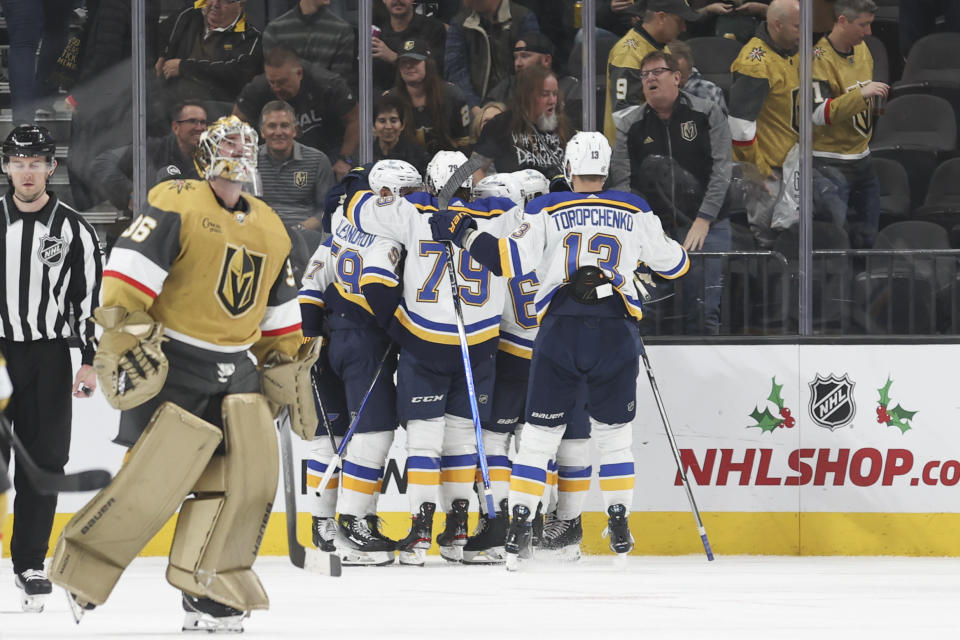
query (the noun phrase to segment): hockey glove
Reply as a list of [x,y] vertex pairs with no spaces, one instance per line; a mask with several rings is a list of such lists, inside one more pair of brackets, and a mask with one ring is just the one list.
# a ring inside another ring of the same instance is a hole
[[465,235],[469,230],[478,228],[475,222],[467,213],[443,210],[432,215],[429,221],[434,240],[452,242],[462,248]]
[[551,178],[549,187],[550,193],[561,192],[566,192],[571,191],[570,185],[562,173]]
[[311,370],[318,359],[323,340],[314,338],[303,342],[295,359],[278,351],[273,351],[266,356],[262,376],[262,389],[276,417],[284,406],[289,406],[291,430],[302,439],[310,441],[314,438],[319,420],[314,400]]
[[636,291],[643,304],[652,304],[664,300],[673,296],[675,292],[674,290],[673,281],[664,278],[641,263],[634,272],[634,283]]
[[162,343],[167,339],[163,337],[163,326],[144,311],[129,312],[121,306],[95,308],[93,319],[104,331],[93,360],[93,366],[104,394],[112,407],[122,410],[133,408],[154,397],[163,387],[168,371],[168,361],[161,348]]

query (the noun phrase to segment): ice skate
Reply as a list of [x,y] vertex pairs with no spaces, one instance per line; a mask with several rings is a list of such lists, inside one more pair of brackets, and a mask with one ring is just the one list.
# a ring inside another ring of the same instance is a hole
[[322,517],[312,516],[312,540],[315,547],[322,552],[334,552],[336,549],[334,542],[337,532],[337,524],[333,517]]
[[566,520],[557,518],[555,512],[546,516],[543,538],[537,550],[538,558],[542,556],[548,558],[565,561],[575,561],[581,558],[581,544],[583,535],[581,520],[581,516]]
[[243,619],[249,616],[249,612],[242,611],[207,598],[200,598],[184,593],[182,600],[182,606],[186,613],[182,631],[224,632],[243,633],[242,623]]
[[432,542],[432,534],[433,518],[435,510],[435,504],[430,502],[420,504],[419,513],[412,515],[411,527],[407,536],[397,542],[398,558],[401,564],[418,566],[422,566],[425,562],[426,551]]
[[532,523],[532,533],[531,546],[535,549],[539,547],[542,541],[544,529],[544,514],[542,513],[543,503],[539,503],[536,511],[533,516]]
[[52,585],[43,569],[28,569],[15,575],[15,585],[20,591],[20,598],[23,611],[28,612],[43,612],[46,598],[52,591]]
[[533,558],[532,539],[532,530],[531,513],[528,507],[521,505],[514,505],[512,512],[512,516],[506,537],[504,547],[506,554],[506,568],[512,572],[519,567],[519,560]]
[[626,507],[621,504],[612,505],[607,509],[608,517],[608,527],[603,531],[603,536],[609,536],[609,540],[610,548],[619,556],[624,557],[634,549],[634,539],[629,529],[629,525]]
[[341,514],[337,523],[336,550],[343,564],[347,566],[383,566],[394,562],[394,543],[381,536],[377,537],[371,529],[368,519],[349,515]]
[[457,499],[452,501],[452,505],[446,516],[446,522],[444,531],[437,535],[437,543],[442,557],[448,561],[459,562],[463,559],[463,551],[468,539],[467,525],[469,501],[465,499]]
[[495,518],[491,519],[480,513],[478,524],[473,536],[469,537],[463,549],[463,557],[462,562],[466,564],[501,564],[505,562],[506,558],[504,547],[508,523],[507,508],[507,498],[500,501],[500,508]]

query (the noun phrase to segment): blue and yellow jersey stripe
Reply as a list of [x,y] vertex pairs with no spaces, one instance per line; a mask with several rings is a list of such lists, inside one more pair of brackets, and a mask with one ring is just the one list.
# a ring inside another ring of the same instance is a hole
[[381,284],[390,287],[394,287],[400,284],[399,278],[396,274],[389,270],[370,266],[372,267],[365,267],[361,276],[359,283],[361,287],[371,284]]
[[499,350],[524,359],[528,360],[532,359],[532,352],[534,344],[534,340],[524,338],[502,331],[501,330],[498,348]]
[[[414,336],[426,342],[445,345],[459,345],[457,326],[452,324],[434,322],[409,310],[403,300],[396,310],[394,316],[397,322],[407,331]],[[476,345],[498,338],[501,315],[497,315],[465,326],[467,341],[468,345]]]

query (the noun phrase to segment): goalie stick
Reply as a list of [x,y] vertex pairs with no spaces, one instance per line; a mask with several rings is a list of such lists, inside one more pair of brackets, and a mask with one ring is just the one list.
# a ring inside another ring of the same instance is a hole
[[16,465],[24,470],[31,483],[38,493],[49,495],[55,495],[62,492],[84,492],[98,490],[109,484],[112,478],[108,471],[101,469],[86,470],[69,474],[51,472],[40,468],[31,457],[26,448],[16,435],[6,417],[0,414],[0,438],[10,442],[17,454]]
[[297,535],[297,509],[295,493],[295,483],[293,465],[293,457],[289,411],[285,407],[277,421],[280,442],[286,522],[289,557],[293,565],[299,568],[335,577],[340,576],[342,572],[340,559],[336,554],[323,552],[313,548],[305,548],[299,541]]
[[[487,517],[493,520],[496,516],[496,511],[482,437],[482,428],[479,416],[471,362],[459,294],[459,287],[453,264],[454,251],[451,243],[447,243],[444,259],[450,279],[452,297],[454,305],[459,342],[474,429],[485,499]],[[466,179],[482,166],[484,159],[475,155],[456,170],[443,186],[438,195],[438,209],[442,211],[447,209],[450,199],[462,183]]]
[[690,483],[684,470],[679,450],[667,417],[662,399],[658,389],[646,351],[641,337],[641,354],[656,403],[674,456],[678,471],[683,483],[686,493],[708,561],[714,561],[714,556],[703,523],[691,489]]

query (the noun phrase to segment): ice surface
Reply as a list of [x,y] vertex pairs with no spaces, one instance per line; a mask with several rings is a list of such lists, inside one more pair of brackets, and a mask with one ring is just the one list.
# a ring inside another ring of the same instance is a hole
[[[956,638],[960,628],[960,558],[721,557],[709,564],[703,556],[669,557],[630,557],[624,569],[616,569],[610,556],[584,558],[579,564],[532,562],[513,575],[498,567],[472,567],[447,564],[431,555],[425,567],[346,568],[342,578],[327,578],[295,569],[285,558],[261,557],[256,566],[272,602],[270,611],[252,613],[239,640],[259,638],[410,638],[447,640],[525,638],[533,639],[644,638],[746,638],[822,640],[836,638]],[[134,561],[105,605],[87,614],[80,625],[74,625],[62,590],[56,588],[43,614],[21,614],[9,559],[0,562],[0,636],[4,638],[151,638],[197,636],[179,632],[182,618],[178,593],[164,580],[165,558],[147,558]]]

